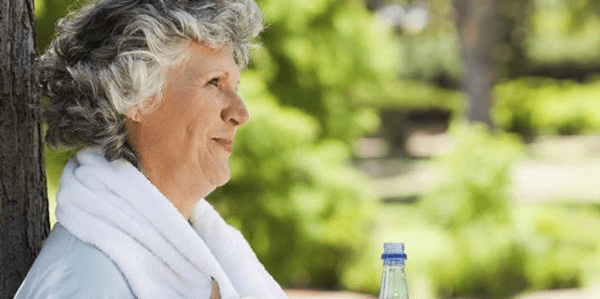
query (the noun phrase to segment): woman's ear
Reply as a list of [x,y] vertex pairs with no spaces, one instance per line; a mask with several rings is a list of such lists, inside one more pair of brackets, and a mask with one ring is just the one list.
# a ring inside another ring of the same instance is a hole
[[143,114],[148,114],[155,110],[158,107],[159,103],[155,95],[147,99],[140,105],[133,106],[126,110],[125,115],[131,120],[136,122],[140,122]]
[[125,111],[125,116],[131,120],[135,122],[140,122],[141,120],[141,112],[139,107],[137,106],[133,106],[135,107],[131,107]]

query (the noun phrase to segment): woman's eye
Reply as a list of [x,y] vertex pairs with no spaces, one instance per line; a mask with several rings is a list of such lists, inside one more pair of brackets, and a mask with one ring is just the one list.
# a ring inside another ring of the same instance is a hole
[[214,78],[212,79],[208,82],[208,83],[212,85],[218,86],[219,80],[218,78]]

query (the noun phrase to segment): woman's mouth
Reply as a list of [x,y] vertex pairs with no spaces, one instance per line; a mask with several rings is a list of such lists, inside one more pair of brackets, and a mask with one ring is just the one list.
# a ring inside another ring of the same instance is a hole
[[223,147],[227,152],[231,153],[233,149],[232,146],[233,142],[231,139],[221,138],[213,138],[212,140],[214,141]]

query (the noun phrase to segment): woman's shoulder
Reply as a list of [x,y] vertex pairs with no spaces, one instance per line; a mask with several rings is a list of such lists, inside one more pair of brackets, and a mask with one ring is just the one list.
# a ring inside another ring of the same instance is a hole
[[30,270],[15,297],[16,299],[27,298],[135,298],[124,276],[113,261],[99,249],[91,244],[82,241],[73,235],[66,229],[57,223],[53,229],[44,246]]

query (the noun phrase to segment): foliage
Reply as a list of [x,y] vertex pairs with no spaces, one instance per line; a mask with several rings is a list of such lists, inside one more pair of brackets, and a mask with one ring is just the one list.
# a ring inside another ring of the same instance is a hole
[[478,296],[482,298],[507,298],[525,289],[523,248],[517,243],[513,225],[512,210],[513,209],[510,192],[510,167],[523,151],[519,141],[512,136],[500,133],[493,135],[481,124],[474,125],[455,124],[451,129],[455,147],[450,155],[439,158],[440,165],[443,170],[443,179],[438,188],[423,198],[423,207],[431,217],[432,222],[442,226],[451,236],[454,243],[451,248],[453,255],[433,262],[431,275],[439,295],[443,298],[453,298],[459,296]]
[[450,253],[432,258],[428,267],[435,288],[441,298],[456,298],[460,297],[479,298],[511,298],[517,292],[555,289],[578,288],[597,284],[600,278],[597,270],[600,266],[600,238],[596,233],[600,226],[600,212],[596,206],[540,204],[531,204],[512,207],[513,223],[506,225],[475,222],[464,227],[459,231],[449,232],[452,241],[446,244]]
[[481,124],[472,125],[464,124],[456,124],[450,129],[454,142],[452,153],[439,159],[439,164],[443,172],[443,180],[436,189],[426,196],[424,200],[426,208],[430,210],[433,220],[445,228],[454,231],[459,231],[472,223],[483,222],[502,224],[511,223],[510,168],[523,149],[518,140],[511,135],[500,133],[493,135]]
[[440,187],[424,197],[421,204],[424,214],[430,214],[430,221],[444,228],[451,240],[447,245],[449,254],[438,255],[430,260],[428,267],[433,286],[441,298],[469,297],[474,298],[510,298],[519,292],[550,289],[579,287],[596,283],[600,280],[598,275],[600,239],[595,233],[600,227],[600,213],[596,207],[576,206],[561,206],[546,204],[516,205],[512,203],[509,174],[512,165],[522,155],[523,149],[518,139],[504,133],[491,134],[482,126],[455,125],[450,130],[455,141],[454,150],[447,156],[438,158],[438,162],[445,172]]
[[[600,45],[600,38],[597,33],[600,25],[600,2],[593,0],[562,1],[548,0],[503,0],[497,2],[498,37],[499,41],[494,52],[494,56],[500,75],[516,78],[537,70],[551,74],[551,67],[567,64],[581,69],[596,68],[600,65],[600,55],[597,50]],[[432,0],[426,1],[430,14],[429,23],[425,30],[415,35],[402,33],[398,41],[400,50],[401,63],[399,69],[402,78],[426,81],[439,85],[439,79],[449,80],[453,88],[458,88],[457,84],[462,80],[462,70],[460,49],[451,0]],[[400,1],[369,0],[368,2],[384,4],[396,4]],[[401,3],[407,8],[410,3]]]
[[449,247],[452,253],[451,257],[444,259],[434,259],[430,266],[432,278],[436,286],[439,298],[510,298],[528,288],[528,280],[525,274],[525,248],[516,242],[513,228],[509,226],[501,226],[479,223],[474,223],[454,235],[453,241]]
[[600,45],[600,38],[597,33],[600,26],[600,18],[598,14],[600,7],[597,1],[592,0],[570,1],[533,0],[533,10],[529,18],[529,26],[530,36],[527,49],[528,58],[538,63],[553,64],[571,62],[578,65],[587,64],[599,65],[600,57],[597,50]]
[[40,53],[43,53],[46,48],[54,37],[55,33],[55,24],[58,19],[79,8],[85,4],[94,1],[92,0],[35,0],[35,17],[37,25],[37,35],[38,49]]
[[597,270],[600,262],[600,238],[596,233],[600,226],[600,213],[597,208],[589,206],[545,205],[523,207],[519,212],[519,222],[523,224],[519,231],[519,236],[528,249],[526,273],[532,289],[549,289],[572,288],[584,285],[593,285],[600,280]]
[[435,80],[442,76],[447,76],[446,80],[452,80],[452,84],[457,84],[461,79],[463,75],[460,54],[460,46],[457,33],[453,31],[448,32],[441,32],[429,35],[405,36],[401,36],[398,40],[401,60],[399,70],[400,77],[405,78],[436,81]]
[[526,77],[501,83],[495,87],[494,92],[497,101],[494,108],[493,113],[496,122],[505,130],[519,133],[527,137],[539,134],[551,134],[570,135],[591,133],[600,131],[600,109],[597,103],[597,96],[600,91],[600,80],[594,79],[581,83],[565,80],[560,80],[545,78]]
[[364,102],[374,101],[379,96],[384,86],[393,79],[396,72],[397,60],[396,48],[392,42],[392,32],[388,25],[374,18],[358,0],[318,0],[304,1],[282,0],[259,0],[265,13],[268,26],[262,36],[264,47],[255,60],[255,67],[266,79],[268,90],[277,97],[282,105],[300,108],[318,119],[323,129],[320,133],[320,138],[333,138],[348,142],[376,128],[377,122],[368,122],[370,112],[363,106],[358,106],[356,102],[360,99]]
[[44,153],[46,165],[45,169],[47,178],[47,184],[49,204],[49,211],[50,225],[53,226],[56,221],[54,211],[56,207],[56,203],[55,198],[59,188],[61,175],[66,162],[76,153],[77,149],[53,149],[45,145],[44,148]]
[[417,109],[438,108],[450,111],[458,115],[462,114],[463,107],[462,103],[466,96],[462,91],[444,88],[423,81],[400,79],[383,87],[380,96],[375,99],[369,98],[367,92],[363,98],[361,90],[358,93],[359,97],[356,102],[376,108],[392,108]]

